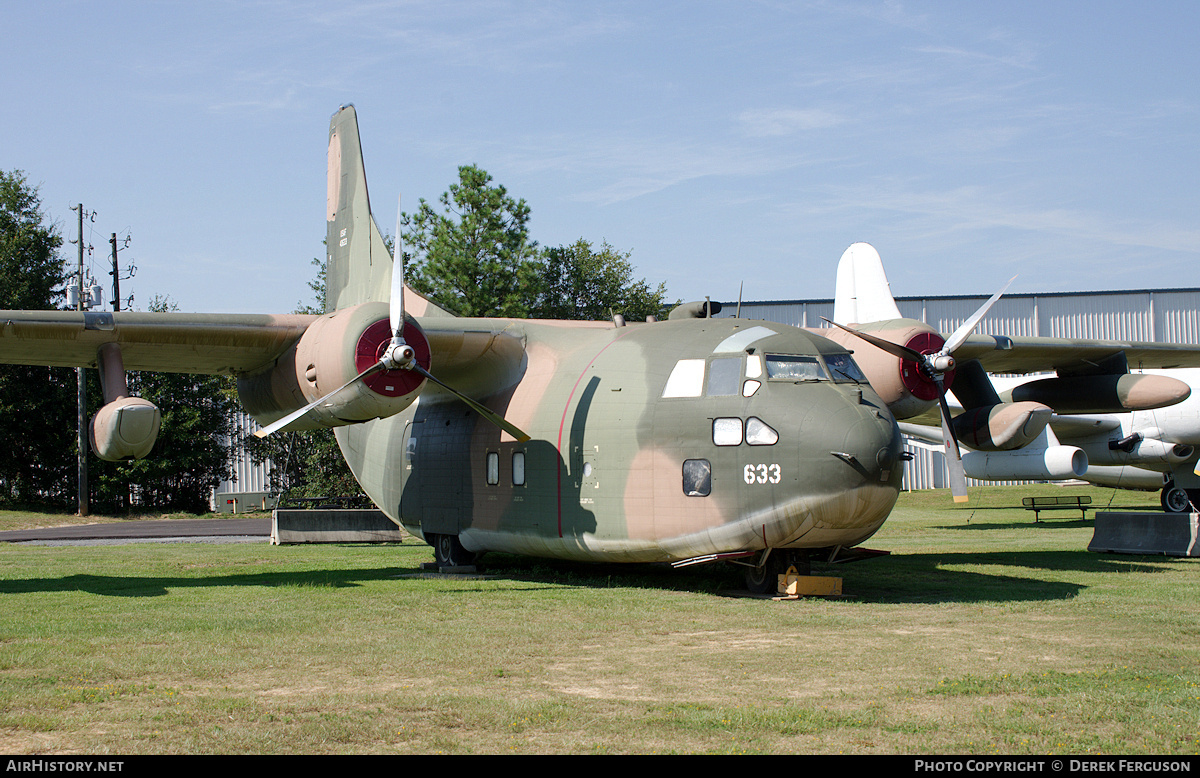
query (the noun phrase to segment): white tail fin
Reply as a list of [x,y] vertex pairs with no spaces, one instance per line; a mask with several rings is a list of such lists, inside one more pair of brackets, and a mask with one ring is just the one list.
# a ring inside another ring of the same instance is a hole
[[860,242],[851,245],[843,254],[839,262],[836,280],[834,315],[833,321],[844,325],[865,323],[903,318],[892,296],[879,253],[869,244]]

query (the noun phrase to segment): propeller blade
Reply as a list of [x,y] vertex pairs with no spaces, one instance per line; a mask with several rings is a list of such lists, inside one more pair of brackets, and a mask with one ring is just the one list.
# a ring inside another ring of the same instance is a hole
[[850,333],[892,355],[905,360],[915,361],[919,364],[923,364],[926,356],[907,347],[851,328],[832,321],[824,317],[820,317],[826,322]]
[[356,382],[376,372],[386,368],[382,361],[376,363],[362,372],[357,376],[331,392],[263,428],[255,432],[254,436],[261,439],[281,429],[304,415],[310,410],[325,402],[332,397]]
[[957,503],[968,502],[968,497],[965,471],[963,467],[957,441],[950,424],[950,412],[945,396],[945,390],[942,381],[936,379],[939,387],[939,402],[941,413],[941,425],[950,481],[950,486],[953,499]]
[[404,279],[404,264],[400,244],[400,230],[402,213],[398,196],[396,228],[393,246],[393,263],[389,304],[390,322],[391,331],[393,340],[400,337],[404,319],[404,303],[403,299]]
[[530,440],[531,436],[507,421],[503,417],[445,383],[431,374],[419,364],[414,362],[412,368],[429,380],[439,385],[459,399],[485,418],[511,435],[520,442],[524,443]]
[[944,354],[951,354],[962,344],[989,310],[1015,280],[1015,275],[1005,286],[990,298],[968,319],[957,328],[946,341],[941,351]]

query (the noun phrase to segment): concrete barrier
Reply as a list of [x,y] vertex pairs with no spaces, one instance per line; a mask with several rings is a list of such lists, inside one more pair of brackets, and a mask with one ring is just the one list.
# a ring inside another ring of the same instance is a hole
[[1140,513],[1113,512],[1095,514],[1093,539],[1088,547],[1088,551],[1136,554],[1155,554],[1185,557],[1200,556],[1197,539],[1200,534],[1200,513],[1182,514],[1156,512]]
[[404,534],[401,528],[376,509],[277,509],[273,512],[271,536],[271,544],[379,542],[401,542]]

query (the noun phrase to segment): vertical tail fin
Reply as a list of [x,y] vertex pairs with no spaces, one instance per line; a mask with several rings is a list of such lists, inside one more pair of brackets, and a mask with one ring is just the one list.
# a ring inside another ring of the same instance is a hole
[[[326,310],[330,312],[364,302],[389,300],[392,268],[392,257],[371,212],[355,107],[347,103],[332,116],[329,133],[327,195],[327,217]],[[405,310],[416,316],[452,316],[405,286]]]
[[902,318],[891,292],[879,253],[869,244],[860,242],[851,245],[843,254],[839,262],[836,279],[834,321],[842,325],[858,324]]
[[388,301],[392,260],[371,213],[355,109],[352,104],[341,107],[332,117],[329,131],[327,197],[327,221],[326,310],[332,311],[367,301]]

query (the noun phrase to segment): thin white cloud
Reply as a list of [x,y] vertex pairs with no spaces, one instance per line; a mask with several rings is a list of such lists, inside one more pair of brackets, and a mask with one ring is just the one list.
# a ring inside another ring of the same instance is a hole
[[776,137],[790,135],[810,130],[834,127],[846,121],[844,116],[821,109],[762,109],[743,111],[737,118],[745,134],[751,137]]

